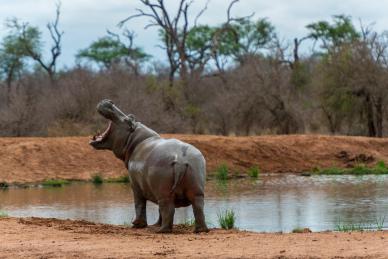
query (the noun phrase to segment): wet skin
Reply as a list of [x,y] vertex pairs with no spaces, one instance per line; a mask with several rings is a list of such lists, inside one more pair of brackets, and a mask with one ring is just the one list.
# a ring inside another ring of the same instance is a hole
[[165,233],[172,231],[175,208],[192,205],[195,221],[195,232],[207,232],[204,213],[204,190],[206,170],[204,157],[198,149],[191,145],[175,139],[163,139],[155,131],[136,121],[132,115],[126,115],[122,112],[109,100],[103,100],[97,106],[97,111],[104,117],[110,121],[108,128],[102,135],[94,136],[90,143],[95,149],[107,149],[112,151],[116,157],[123,161],[128,169],[135,201],[136,218],[132,223],[135,228],[142,228],[147,226],[146,211],[146,202],[150,201],[159,205],[159,219],[156,225],[161,225],[158,232]]

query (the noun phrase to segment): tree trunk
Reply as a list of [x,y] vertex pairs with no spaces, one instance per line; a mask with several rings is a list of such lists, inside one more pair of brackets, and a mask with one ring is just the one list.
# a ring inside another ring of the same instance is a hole
[[370,94],[368,93],[366,93],[365,100],[365,106],[367,119],[368,135],[370,137],[376,137],[376,128],[374,122],[374,115],[373,106]]
[[377,137],[382,138],[383,136],[383,102],[382,97],[378,97],[377,101],[375,105],[376,111],[376,123]]

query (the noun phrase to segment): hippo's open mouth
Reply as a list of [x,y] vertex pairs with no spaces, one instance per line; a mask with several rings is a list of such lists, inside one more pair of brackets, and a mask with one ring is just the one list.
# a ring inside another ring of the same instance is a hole
[[108,126],[106,129],[102,134],[96,133],[98,134],[94,135],[90,141],[90,144],[101,142],[105,140],[109,134],[111,130],[111,127],[112,123],[110,120]]

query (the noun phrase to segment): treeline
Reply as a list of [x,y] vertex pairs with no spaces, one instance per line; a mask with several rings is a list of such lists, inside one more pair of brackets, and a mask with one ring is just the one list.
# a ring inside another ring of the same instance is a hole
[[[51,43],[42,44],[41,29],[15,19],[7,21],[7,35],[0,41],[0,136],[54,136],[91,134],[105,123],[95,112],[96,103],[103,98],[110,98],[126,111],[133,113],[139,120],[160,132],[234,135],[313,133],[356,135],[381,137],[387,134],[386,124],[387,120],[388,34],[376,32],[372,27],[355,24],[350,16],[336,15],[329,21],[318,21],[306,25],[308,33],[302,38],[296,38],[291,41],[282,41],[269,19],[258,19],[253,16],[237,17],[232,16],[232,8],[238,1],[231,1],[225,12],[225,22],[217,26],[202,25],[200,21],[207,5],[197,14],[191,12],[191,1],[179,0],[179,10],[170,13],[163,0],[138,0],[144,5],[136,13],[120,23],[121,33],[109,32],[75,55],[77,66],[63,70],[56,68],[60,57],[63,34],[60,28],[60,5],[56,11],[56,17],[46,28],[51,36]],[[146,27],[155,26],[159,29],[159,45],[164,49],[167,62],[156,62],[135,43],[134,33],[126,28],[138,17],[147,17],[150,22]],[[49,56],[43,56],[44,48],[50,48]]]

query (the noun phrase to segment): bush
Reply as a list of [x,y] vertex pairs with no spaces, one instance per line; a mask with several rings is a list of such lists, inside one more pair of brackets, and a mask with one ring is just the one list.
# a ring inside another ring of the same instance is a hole
[[219,180],[227,180],[228,178],[229,170],[227,164],[224,163],[220,165],[217,169],[216,174],[216,178]]
[[249,168],[248,171],[248,175],[252,178],[258,178],[258,177],[260,173],[260,169],[256,166],[253,166]]
[[98,185],[103,183],[103,179],[101,175],[97,174],[96,174],[92,176],[92,181],[93,183]]
[[235,212],[232,210],[226,210],[226,211],[218,213],[218,221],[221,228],[226,229],[233,229],[235,224],[236,218]]

